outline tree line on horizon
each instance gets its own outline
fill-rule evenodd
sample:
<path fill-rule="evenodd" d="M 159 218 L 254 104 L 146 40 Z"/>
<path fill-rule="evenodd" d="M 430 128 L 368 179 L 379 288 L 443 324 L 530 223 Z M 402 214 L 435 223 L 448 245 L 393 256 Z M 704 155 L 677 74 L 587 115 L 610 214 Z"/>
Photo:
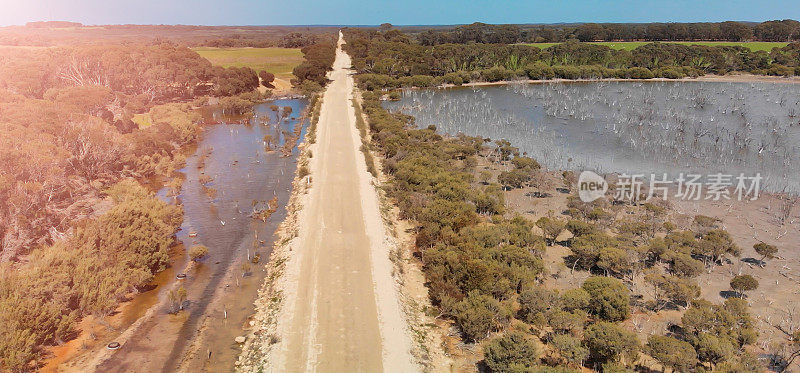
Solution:
<path fill-rule="evenodd" d="M 791 76 L 800 73 L 800 43 L 796 42 L 769 52 L 752 50 L 742 46 L 710 46 L 652 42 L 638 47 L 630 51 L 613 49 L 608 46 L 582 42 L 574 39 L 542 49 L 534 46 L 497 43 L 453 43 L 428 45 L 421 42 L 418 35 L 407 34 L 395 29 L 377 30 L 373 29 L 347 28 L 345 32 L 348 38 L 345 48 L 353 58 L 354 67 L 359 73 L 357 79 L 364 89 L 379 89 L 405 87 L 429 87 L 447 83 L 457 85 L 469 82 L 484 81 L 490 82 L 517 79 L 543 80 L 556 78 L 573 79 L 623 78 L 632 79 L 695 77 L 711 73 L 722 75 L 732 72 L 746 72 L 758 75 Z"/>
<path fill-rule="evenodd" d="M 182 46 L 199 47 L 241 48 L 246 47 L 262 48 L 269 47 L 292 48 L 301 48 L 325 40 L 338 29 L 328 26 L 214 26 L 192 25 L 137 25 L 133 24 L 113 25 L 84 25 L 76 22 L 58 21 L 28 22 L 25 26 L 12 26 L 0 27 L 0 45 L 15 46 L 61 46 L 85 44 L 112 43 L 131 43 L 135 44 L 171 42 Z"/>
<path fill-rule="evenodd" d="M 681 23 L 595 23 L 536 25 L 493 25 L 479 22 L 447 28 L 427 29 L 408 28 L 408 33 L 412 35 L 423 45 L 478 43 L 503 44 L 524 43 L 555 43 L 575 39 L 585 42 L 592 41 L 727 41 L 734 42 L 757 41 L 784 42 L 800 41 L 800 22 L 790 19 L 772 20 L 759 23 L 729 21 L 721 22 Z M 380 29 L 391 29 L 391 24 L 383 24 Z"/>

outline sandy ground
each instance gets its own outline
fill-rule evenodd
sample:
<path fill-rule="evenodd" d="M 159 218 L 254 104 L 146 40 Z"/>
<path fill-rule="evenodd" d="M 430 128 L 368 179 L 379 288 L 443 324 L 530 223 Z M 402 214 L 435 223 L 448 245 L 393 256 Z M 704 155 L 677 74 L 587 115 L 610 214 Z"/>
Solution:
<path fill-rule="evenodd" d="M 310 166 L 313 183 L 299 217 L 299 231 L 286 267 L 285 303 L 277 322 L 277 344 L 271 351 L 269 371 L 295 372 L 308 371 L 332 372 L 349 371 L 416 371 L 410 355 L 410 344 L 391 272 L 392 267 L 384 240 L 386 230 L 381 219 L 377 197 L 359 149 L 361 143 L 355 127 L 355 114 L 350 103 L 354 83 L 349 71 L 350 59 L 339 47 L 331 76 L 332 81 L 325 92 L 314 153 Z"/>
<path fill-rule="evenodd" d="M 720 304 L 730 293 L 729 281 L 735 274 L 751 274 L 761 283 L 758 289 L 748 293 L 747 298 L 760 338 L 750 350 L 759 354 L 774 352 L 777 345 L 788 340 L 787 332 L 800 328 L 800 251 L 796 248 L 800 239 L 800 203 L 794 205 L 786 221 L 779 220 L 780 208 L 787 202 L 778 195 L 763 192 L 757 201 L 734 202 L 730 201 L 672 201 L 667 217 L 681 230 L 698 228 L 692 224 L 694 216 L 700 214 L 720 219 L 718 226 L 727 230 L 742 250 L 741 258 L 732 258 L 723 265 L 711 267 L 694 279 L 701 287 L 701 297 Z M 539 176 L 549 179 L 545 190 L 552 195 L 546 198 L 532 198 L 527 194 L 538 189 L 529 186 L 504 192 L 509 215 L 518 213 L 532 221 L 549 214 L 566 220 L 562 213 L 567 207 L 567 195 L 556 191 L 555 187 L 565 187 L 558 171 L 551 171 Z M 563 290 L 580 286 L 591 273 L 579 270 L 572 271 L 565 259 L 572 251 L 559 243 L 547 248 L 543 258 L 548 275 L 543 282 L 549 288 Z M 684 310 L 667 308 L 657 312 L 637 310 L 625 324 L 628 328 L 637 332 L 643 343 L 649 334 L 665 334 L 670 325 L 679 324 Z M 441 322 L 439 332 L 453 346 L 447 349 L 457 371 L 473 371 L 481 356 L 474 351 L 474 346 L 461 344 L 457 338 L 451 336 L 451 324 Z M 760 241 L 776 245 L 780 249 L 775 259 L 767 260 L 762 268 L 757 262 L 760 258 L 751 246 Z M 485 152 L 478 160 L 475 176 L 477 181 L 479 171 L 489 171 L 495 179 L 499 172 L 511 166 L 488 162 Z M 632 291 L 646 300 L 652 299 L 652 290 L 639 275 L 632 286 Z M 643 213 L 639 208 L 627 206 L 615 209 L 619 219 L 635 219 Z M 564 231 L 558 241 L 566 240 L 571 235 Z M 538 228 L 533 228 L 537 234 L 541 234 Z M 792 369 L 800 369 L 797 364 Z"/>
<path fill-rule="evenodd" d="M 757 346 L 768 353 L 774 343 L 786 340 L 789 333 L 800 328 L 800 263 L 800 250 L 796 247 L 800 239 L 800 206 L 793 206 L 791 214 L 786 221 L 779 220 L 780 208 L 785 202 L 773 194 L 764 194 L 756 201 L 733 203 L 726 201 L 683 202 L 674 204 L 676 212 L 690 215 L 701 214 L 721 219 L 719 225 L 728 231 L 742 251 L 741 258 L 734 258 L 723 266 L 716 266 L 699 277 L 698 281 L 701 285 L 703 297 L 716 302 L 722 302 L 730 289 L 729 281 L 734 275 L 745 274 L 751 275 L 759 281 L 759 289 L 747 293 L 747 298 L 757 322 L 760 336 Z M 761 258 L 753 248 L 754 244 L 762 241 L 776 246 L 780 250 L 774 259 L 766 260 L 762 267 L 758 262 Z M 800 370 L 800 365 L 795 365 L 794 369 Z"/>
<path fill-rule="evenodd" d="M 272 83 L 275 88 L 271 89 L 273 97 L 287 95 L 292 93 L 292 85 L 290 81 L 283 79 L 279 78 L 275 78 Z M 258 90 L 260 93 L 264 93 L 269 89 L 262 84 L 259 84 Z M 259 79 L 260 83 L 261 81 L 260 77 Z"/>

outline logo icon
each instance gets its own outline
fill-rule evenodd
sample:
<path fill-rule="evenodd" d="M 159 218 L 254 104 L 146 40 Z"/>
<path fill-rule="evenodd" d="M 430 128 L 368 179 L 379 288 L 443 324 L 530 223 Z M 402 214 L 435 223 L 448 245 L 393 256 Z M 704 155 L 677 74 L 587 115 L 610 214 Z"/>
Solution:
<path fill-rule="evenodd" d="M 588 203 L 593 201 L 603 196 L 608 190 L 608 184 L 603 177 L 591 171 L 583 171 L 580 175 L 578 180 L 579 192 L 579 197 L 581 201 Z"/>

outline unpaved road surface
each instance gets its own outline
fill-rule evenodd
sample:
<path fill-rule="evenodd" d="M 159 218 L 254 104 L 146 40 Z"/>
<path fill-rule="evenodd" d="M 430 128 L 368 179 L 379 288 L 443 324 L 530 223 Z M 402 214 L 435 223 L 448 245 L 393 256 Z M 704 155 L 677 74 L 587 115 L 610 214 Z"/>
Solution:
<path fill-rule="evenodd" d="M 380 216 L 378 200 L 359 149 L 361 142 L 355 127 L 355 115 L 351 103 L 354 82 L 351 76 L 349 56 L 341 50 L 341 38 L 330 83 L 324 95 L 317 135 L 317 142 L 311 163 L 312 186 L 300 217 L 299 242 L 293 254 L 296 264 L 288 266 L 288 276 L 297 280 L 287 297 L 281 320 L 281 345 L 270 368 L 274 371 L 303 372 L 406 372 L 416 370 L 409 355 L 410 345 L 392 277 L 387 246 L 384 239 L 386 233 Z"/>

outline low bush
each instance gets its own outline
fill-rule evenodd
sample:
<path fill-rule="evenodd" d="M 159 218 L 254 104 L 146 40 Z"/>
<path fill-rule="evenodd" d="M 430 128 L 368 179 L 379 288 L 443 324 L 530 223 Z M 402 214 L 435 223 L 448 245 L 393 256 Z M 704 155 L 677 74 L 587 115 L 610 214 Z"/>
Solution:
<path fill-rule="evenodd" d="M 538 347 L 530 338 L 519 332 L 511 332 L 511 333 L 491 341 L 484 347 L 484 361 L 490 372 L 503 373 L 521 372 L 526 371 L 533 367 L 537 364 L 540 353 Z"/>
<path fill-rule="evenodd" d="M 458 86 L 459 86 L 470 81 L 470 75 L 465 72 L 457 72 L 453 73 L 448 73 L 443 76 L 444 83 L 452 84 Z"/>
<path fill-rule="evenodd" d="M 516 74 L 512 71 L 502 67 L 493 67 L 481 71 L 481 76 L 483 80 L 489 82 L 493 82 L 509 80 Z"/>
<path fill-rule="evenodd" d="M 589 304 L 589 309 L 591 313 L 603 320 L 610 321 L 621 321 L 627 319 L 630 314 L 630 293 L 628 289 L 620 280 L 609 277 L 604 277 L 594 276 L 589 278 L 583 283 L 582 288 L 588 293 L 591 300 Z"/>
<path fill-rule="evenodd" d="M 576 66 L 564 65 L 558 66 L 553 66 L 553 70 L 555 78 L 568 79 L 578 79 L 582 78 L 581 74 L 581 70 Z"/>
<path fill-rule="evenodd" d="M 208 254 L 208 248 L 202 245 L 195 245 L 197 246 L 192 246 L 189 250 L 189 258 L 194 261 L 198 261 L 204 257 Z"/>
<path fill-rule="evenodd" d="M 542 62 L 538 62 L 528 65 L 523 69 L 528 77 L 533 80 L 544 80 L 551 79 L 555 77 L 555 73 L 552 67 Z"/>
<path fill-rule="evenodd" d="M 628 68 L 625 72 L 625 77 L 631 79 L 650 79 L 654 78 L 654 74 L 649 69 L 642 67 L 634 67 Z"/>
<path fill-rule="evenodd" d="M 509 189 L 521 188 L 528 182 L 531 180 L 531 176 L 529 172 L 517 169 L 509 171 L 503 171 L 497 176 L 498 181 L 504 188 Z"/>
<path fill-rule="evenodd" d="M 794 75 L 794 69 L 781 65 L 773 64 L 770 68 L 765 71 L 766 75 L 774 76 L 778 76 L 789 77 Z"/>
<path fill-rule="evenodd" d="M 405 87 L 417 87 L 421 88 L 430 87 L 437 85 L 436 78 L 432 76 L 428 75 L 415 75 L 411 76 L 401 77 L 397 79 L 400 86 Z"/>
<path fill-rule="evenodd" d="M 252 111 L 253 103 L 247 100 L 231 96 L 233 97 L 224 97 L 220 99 L 219 104 L 221 109 L 224 114 L 233 115 L 242 115 L 250 113 Z"/>
<path fill-rule="evenodd" d="M 678 69 L 672 68 L 662 68 L 653 71 L 654 76 L 663 78 L 672 79 L 680 79 L 686 77 L 683 71 Z"/>
<path fill-rule="evenodd" d="M 458 324 L 467 340 L 478 341 L 488 336 L 490 332 L 496 331 L 509 322 L 511 317 L 511 313 L 507 307 L 492 297 L 481 293 L 477 291 L 472 291 L 464 299 L 456 304 L 454 308 L 454 315 Z"/>
<path fill-rule="evenodd" d="M 599 322 L 588 327 L 586 333 L 585 340 L 585 344 L 589 350 L 591 358 L 598 363 L 617 363 L 622 362 L 631 363 L 636 360 L 640 348 L 640 344 L 635 334 L 619 325 L 607 322 Z"/>
<path fill-rule="evenodd" d="M 173 235 L 182 221 L 181 207 L 167 205 L 134 181 L 127 179 L 110 188 L 107 193 L 113 202 L 113 208 L 96 219 L 78 223 L 73 237 L 33 251 L 26 264 L 13 270 L 4 265 L 0 267 L 4 274 L 0 281 L 0 350 L 0 361 L 4 367 L 14 370 L 25 370 L 28 362 L 34 359 L 42 352 L 39 346 L 61 343 L 74 337 L 77 332 L 76 323 L 87 314 L 102 317 L 112 313 L 125 295 L 148 283 L 157 272 L 165 268 L 169 259 L 168 248 L 174 242 Z"/>

